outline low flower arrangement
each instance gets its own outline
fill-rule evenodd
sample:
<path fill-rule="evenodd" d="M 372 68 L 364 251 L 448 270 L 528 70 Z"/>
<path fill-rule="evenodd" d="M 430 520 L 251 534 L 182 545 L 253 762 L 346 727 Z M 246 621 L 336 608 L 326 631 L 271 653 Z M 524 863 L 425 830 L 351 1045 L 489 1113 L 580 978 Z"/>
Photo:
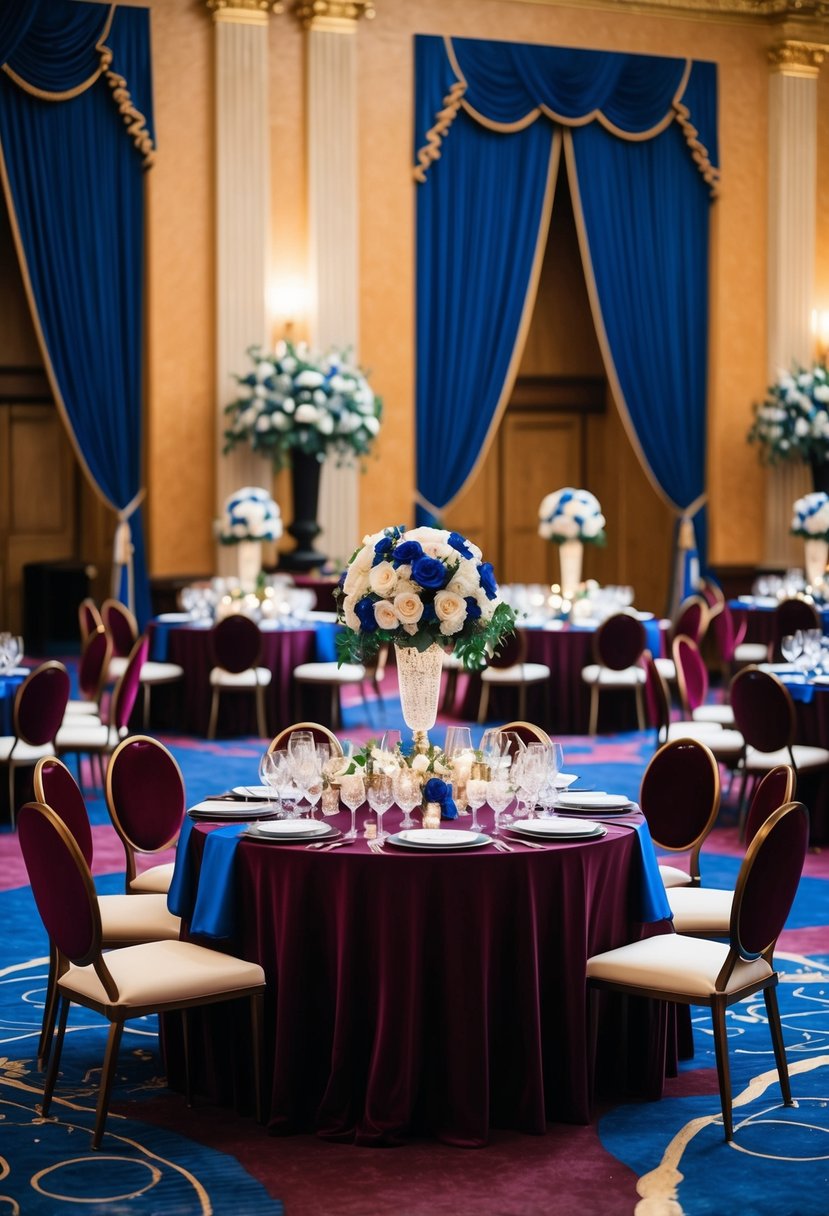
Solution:
<path fill-rule="evenodd" d="M 231 545 L 246 541 L 275 541 L 281 537 L 283 529 L 280 510 L 276 502 L 265 489 L 258 487 L 243 487 L 228 496 L 224 505 L 223 518 L 217 523 L 217 533 L 221 543 Z"/>
<path fill-rule="evenodd" d="M 339 662 L 371 660 L 384 642 L 425 651 L 435 643 L 454 653 L 469 671 L 484 667 L 488 655 L 515 626 L 514 612 L 500 597 L 491 564 L 483 561 L 480 549 L 458 533 L 427 527 L 408 530 L 395 526 L 366 537 L 350 559 L 338 593 L 338 620 L 347 627 L 337 638 Z"/>
<path fill-rule="evenodd" d="M 770 464 L 788 461 L 798 461 L 824 463 L 829 457 L 829 368 L 819 363 L 808 369 L 795 366 L 791 372 L 780 372 L 775 382 L 768 388 L 764 401 L 754 406 L 754 421 L 748 433 L 748 441 L 759 445 L 761 459 Z"/>
<path fill-rule="evenodd" d="M 239 392 L 237 399 L 224 408 L 230 422 L 224 433 L 225 454 L 241 443 L 249 444 L 253 451 L 271 459 L 276 470 L 288 465 L 294 449 L 322 460 L 332 451 L 341 465 L 368 454 L 381 426 L 382 402 L 370 388 L 364 372 L 351 362 L 347 352 L 333 350 L 324 355 L 313 354 L 305 343 L 279 342 L 271 354 L 255 346 L 247 350 L 255 367 L 246 375 L 237 377 Z"/>
<path fill-rule="evenodd" d="M 540 505 L 538 533 L 542 537 L 559 544 L 573 540 L 591 544 L 602 545 L 606 543 L 605 525 L 606 521 L 597 498 L 588 491 L 567 486 L 545 496 Z"/>
<path fill-rule="evenodd" d="M 439 804 L 442 818 L 453 819 L 458 817 L 458 811 L 453 796 L 451 781 L 452 767 L 443 750 L 435 745 L 430 745 L 427 752 L 404 751 L 398 747 L 392 752 L 382 750 L 374 739 L 369 741 L 353 753 L 342 769 L 342 774 L 352 774 L 362 770 L 369 781 L 375 771 L 393 774 L 403 766 L 410 768 L 419 776 L 422 788 L 422 807 L 430 802 Z"/>
<path fill-rule="evenodd" d="M 793 517 L 791 525 L 791 533 L 806 540 L 829 540 L 829 495 L 821 491 L 808 493 L 793 504 Z"/>

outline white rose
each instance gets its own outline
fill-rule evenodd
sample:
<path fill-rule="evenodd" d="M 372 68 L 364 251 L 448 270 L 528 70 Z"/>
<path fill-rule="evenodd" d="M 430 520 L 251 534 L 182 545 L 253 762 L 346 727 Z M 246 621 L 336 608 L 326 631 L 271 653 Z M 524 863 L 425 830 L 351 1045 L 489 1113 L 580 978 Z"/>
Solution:
<path fill-rule="evenodd" d="M 320 433 L 325 435 L 332 434 L 334 429 L 334 421 L 330 414 L 326 413 L 322 413 L 319 419 L 318 426 Z"/>
<path fill-rule="evenodd" d="M 361 596 L 356 594 L 348 594 L 343 598 L 342 605 L 343 615 L 346 626 L 353 631 L 359 632 L 361 628 L 360 622 L 354 610 L 354 606 Z"/>
<path fill-rule="evenodd" d="M 802 437 L 810 433 L 810 427 L 809 423 L 806 419 L 801 417 L 796 420 L 794 426 L 794 431 L 797 436 Z"/>
<path fill-rule="evenodd" d="M 559 515 L 555 521 L 555 533 L 568 539 L 577 538 L 579 534 L 579 526 L 575 520 L 569 516 Z"/>
<path fill-rule="evenodd" d="M 427 756 L 420 754 L 416 754 L 412 760 L 411 767 L 413 771 L 422 773 L 428 771 L 429 761 Z"/>
<path fill-rule="evenodd" d="M 461 597 L 474 596 L 480 585 L 477 564 L 474 560 L 463 559 L 453 577 L 447 585 L 447 590 L 455 592 Z"/>
<path fill-rule="evenodd" d="M 421 619 L 423 612 L 423 604 L 419 595 L 412 591 L 398 593 L 395 597 L 394 605 L 398 618 L 405 625 L 415 625 Z"/>
<path fill-rule="evenodd" d="M 263 432 L 272 428 L 271 420 L 270 416 L 266 414 L 262 414 L 257 419 L 255 425 L 255 430 L 259 432 Z"/>
<path fill-rule="evenodd" d="M 373 416 L 367 416 L 362 420 L 362 424 L 369 433 L 375 436 L 379 433 L 380 425 L 379 420 Z"/>
<path fill-rule="evenodd" d="M 319 416 L 318 410 L 312 405 L 304 403 L 297 408 L 294 416 L 297 424 L 315 425 L 317 423 Z"/>
<path fill-rule="evenodd" d="M 296 408 L 294 399 L 289 396 L 282 401 L 282 410 L 287 414 L 293 414 Z"/>
<path fill-rule="evenodd" d="M 449 532 L 445 530 L 427 527 L 419 527 L 405 532 L 403 539 L 408 540 L 419 541 L 422 545 L 425 543 L 441 543 L 445 544 L 448 542 Z"/>
<path fill-rule="evenodd" d="M 324 377 L 320 372 L 311 370 L 304 370 L 295 377 L 295 386 L 303 388 L 319 388 L 324 382 Z"/>
<path fill-rule="evenodd" d="M 393 565 L 387 561 L 383 561 L 371 568 L 369 575 L 369 584 L 372 590 L 377 594 L 384 597 L 390 594 L 396 587 L 397 573 Z"/>
<path fill-rule="evenodd" d="M 598 515 L 592 516 L 584 521 L 581 528 L 582 535 L 586 538 L 590 539 L 599 535 L 605 523 L 604 515 Z"/>
<path fill-rule="evenodd" d="M 394 630 L 397 626 L 399 622 L 398 618 L 394 605 L 386 599 L 375 601 L 374 608 L 375 619 L 379 628 L 385 630 Z"/>
<path fill-rule="evenodd" d="M 266 360 L 262 360 L 256 366 L 255 373 L 257 381 L 262 381 L 275 374 L 276 370 L 274 364 Z"/>
<path fill-rule="evenodd" d="M 290 417 L 283 413 L 277 413 L 272 416 L 272 425 L 274 429 L 285 431 L 291 428 L 292 424 Z"/>
<path fill-rule="evenodd" d="M 354 563 L 348 568 L 344 582 L 343 587 L 345 594 L 360 597 L 366 593 L 369 588 L 367 572 Z"/>

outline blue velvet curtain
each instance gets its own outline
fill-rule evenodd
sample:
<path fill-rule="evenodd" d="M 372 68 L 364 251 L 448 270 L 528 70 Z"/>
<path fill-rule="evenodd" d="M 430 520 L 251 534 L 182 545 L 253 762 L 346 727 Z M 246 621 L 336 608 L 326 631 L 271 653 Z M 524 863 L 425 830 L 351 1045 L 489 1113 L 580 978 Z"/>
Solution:
<path fill-rule="evenodd" d="M 23 89 L 10 73 L 0 72 L 0 140 L 10 212 L 20 238 L 21 252 L 48 361 L 74 443 L 90 481 L 125 522 L 141 487 L 144 206 L 142 154 L 125 125 L 109 83 L 100 72 L 99 38 L 112 50 L 112 70 L 125 78 L 133 103 L 151 126 L 151 90 L 148 11 L 129 7 L 116 9 L 109 30 L 110 11 L 106 6 L 51 0 L 40 12 L 7 64 L 24 83 L 54 94 L 79 89 L 76 96 L 46 101 Z M 129 516 L 133 547 L 134 597 L 129 592 L 127 566 L 120 591 L 143 624 L 149 614 L 149 592 L 140 511 Z"/>
<path fill-rule="evenodd" d="M 571 189 L 580 198 L 589 255 L 610 362 L 642 456 L 654 480 L 679 513 L 696 510 L 704 490 L 707 355 L 708 231 L 711 188 L 716 184 L 716 70 L 713 65 L 666 58 L 422 36 L 416 40 L 416 154 L 419 163 L 417 273 L 417 481 L 419 495 L 444 508 L 464 485 L 458 470 L 472 468 L 478 453 L 463 448 L 492 424 L 492 403 L 511 389 L 511 380 L 500 382 L 497 394 L 482 395 L 475 383 L 479 363 L 514 368 L 515 325 L 501 325 L 494 337 L 483 323 L 493 303 L 486 277 L 469 281 L 466 248 L 487 249 L 487 258 L 508 261 L 515 240 L 522 249 L 528 236 L 513 223 L 484 225 L 477 210 L 466 211 L 473 173 L 476 193 L 495 197 L 523 190 L 527 159 L 521 144 L 532 130 L 572 126 Z M 494 145 L 489 176 L 479 171 L 472 144 L 483 132 Z M 526 291 L 527 266 L 519 251 L 511 292 Z M 459 313 L 452 326 L 440 321 L 451 297 Z M 451 440 L 446 448 L 433 443 L 439 427 Z M 697 541 L 704 549 L 704 519 L 697 515 Z M 531 195 L 538 189 L 532 172 L 526 187 Z M 440 417 L 451 408 L 452 426 Z"/>
<path fill-rule="evenodd" d="M 6 62 L 20 44 L 38 13 L 42 0 L 4 0 L 0 10 L 0 63 Z"/>

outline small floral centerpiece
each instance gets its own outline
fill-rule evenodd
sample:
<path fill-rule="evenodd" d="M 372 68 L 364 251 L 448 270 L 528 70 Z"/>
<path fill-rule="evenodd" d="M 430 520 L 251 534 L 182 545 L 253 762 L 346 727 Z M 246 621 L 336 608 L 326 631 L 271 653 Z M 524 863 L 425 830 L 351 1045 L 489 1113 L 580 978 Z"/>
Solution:
<path fill-rule="evenodd" d="M 224 433 L 226 453 L 241 443 L 249 444 L 253 451 L 270 458 L 277 470 L 290 463 L 292 452 L 300 452 L 322 461 L 332 451 L 340 464 L 368 454 L 381 425 L 382 403 L 369 386 L 365 374 L 350 361 L 348 353 L 333 350 L 323 355 L 314 354 L 305 344 L 281 340 L 270 354 L 255 346 L 247 350 L 254 364 L 252 372 L 237 378 L 240 393 L 225 409 L 230 423 Z"/>
<path fill-rule="evenodd" d="M 218 537 L 222 544 L 238 544 L 245 541 L 274 541 L 280 538 L 283 530 L 280 509 L 269 493 L 261 487 L 243 487 L 227 497 L 224 505 L 223 518 L 218 523 Z"/>
<path fill-rule="evenodd" d="M 424 651 L 434 644 L 454 652 L 468 670 L 478 670 L 486 664 L 487 653 L 516 625 L 513 611 L 500 598 L 491 563 L 483 562 L 480 548 L 457 533 L 426 526 L 409 530 L 397 525 L 367 537 L 349 560 L 338 598 L 338 618 L 348 628 L 338 638 L 339 661 L 360 661 L 374 656 L 383 643 Z"/>
<path fill-rule="evenodd" d="M 605 526 L 606 521 L 597 498 L 587 490 L 566 487 L 545 496 L 540 505 L 538 531 L 540 536 L 559 544 L 573 540 L 591 544 L 603 545 L 606 541 Z"/>
<path fill-rule="evenodd" d="M 442 749 L 431 743 L 424 752 L 404 751 L 399 745 L 391 752 L 383 750 L 375 740 L 369 740 L 345 762 L 342 771 L 347 774 L 363 771 L 368 782 L 375 772 L 387 773 L 393 776 L 401 771 L 411 770 L 420 784 L 422 804 L 424 808 L 430 803 L 439 805 L 441 818 L 453 819 L 458 817 L 458 810 L 453 797 L 451 763 Z"/>
<path fill-rule="evenodd" d="M 799 499 L 793 504 L 793 517 L 791 525 L 791 534 L 807 540 L 820 540 L 829 541 L 829 495 L 819 491 L 810 493 Z"/>
<path fill-rule="evenodd" d="M 798 461 L 824 463 L 829 457 L 829 369 L 819 362 L 810 369 L 795 366 L 791 372 L 780 372 L 775 382 L 768 388 L 764 401 L 754 406 L 754 420 L 748 434 L 748 441 L 759 444 L 761 459 L 770 464 L 786 461 Z"/>

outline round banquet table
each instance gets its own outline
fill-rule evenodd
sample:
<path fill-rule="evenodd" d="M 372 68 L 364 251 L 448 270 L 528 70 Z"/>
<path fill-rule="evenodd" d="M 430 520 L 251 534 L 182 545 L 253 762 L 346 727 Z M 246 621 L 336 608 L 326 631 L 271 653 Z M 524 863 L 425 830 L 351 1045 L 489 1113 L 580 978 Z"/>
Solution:
<path fill-rule="evenodd" d="M 265 1036 L 267 1123 L 272 1133 L 314 1132 L 323 1137 L 366 1145 L 398 1144 L 406 1135 L 425 1134 L 462 1147 L 483 1146 L 492 1127 L 542 1134 L 548 1121 L 586 1123 L 590 1118 L 585 972 L 587 956 L 622 944 L 642 932 L 632 919 L 638 871 L 636 835 L 629 827 L 608 824 L 604 838 L 501 853 L 493 847 L 448 853 L 387 847 L 381 855 L 371 854 L 364 841 L 327 853 L 290 845 L 241 839 L 235 857 L 236 923 L 227 949 L 263 965 L 267 977 Z M 192 1012 L 191 1067 L 196 1088 L 216 1101 L 251 1109 L 249 1046 L 229 1005 Z M 666 1068 L 665 1006 L 634 1001 L 627 1019 L 603 1016 L 601 1062 L 628 1065 L 640 1093 L 659 1097 Z M 170 1084 L 183 1086 L 179 1021 L 165 1018 L 163 1032 Z M 211 826 L 199 822 L 191 837 L 198 857 Z M 386 825 L 396 831 L 399 810 L 387 812 Z M 346 812 L 329 821 L 345 830 L 350 820 Z M 616 1037 L 624 1025 L 630 1034 L 622 1046 Z M 668 921 L 648 929 L 665 932 Z"/>
<path fill-rule="evenodd" d="M 210 626 L 197 623 L 158 624 L 150 622 L 150 658 L 177 664 L 184 668 L 183 689 L 169 686 L 170 700 L 176 704 L 174 730 L 206 736 L 212 695 L 209 680 L 211 663 L 210 644 Z M 266 691 L 266 711 L 269 731 L 272 735 L 295 720 L 292 672 L 297 665 L 314 660 L 316 651 L 316 631 L 313 627 L 270 628 L 261 626 L 262 646 L 260 665 L 269 669 L 273 675 Z M 254 695 L 223 694 L 221 698 L 217 730 L 218 735 L 257 734 Z M 162 701 L 161 696 L 153 696 L 153 707 Z"/>

